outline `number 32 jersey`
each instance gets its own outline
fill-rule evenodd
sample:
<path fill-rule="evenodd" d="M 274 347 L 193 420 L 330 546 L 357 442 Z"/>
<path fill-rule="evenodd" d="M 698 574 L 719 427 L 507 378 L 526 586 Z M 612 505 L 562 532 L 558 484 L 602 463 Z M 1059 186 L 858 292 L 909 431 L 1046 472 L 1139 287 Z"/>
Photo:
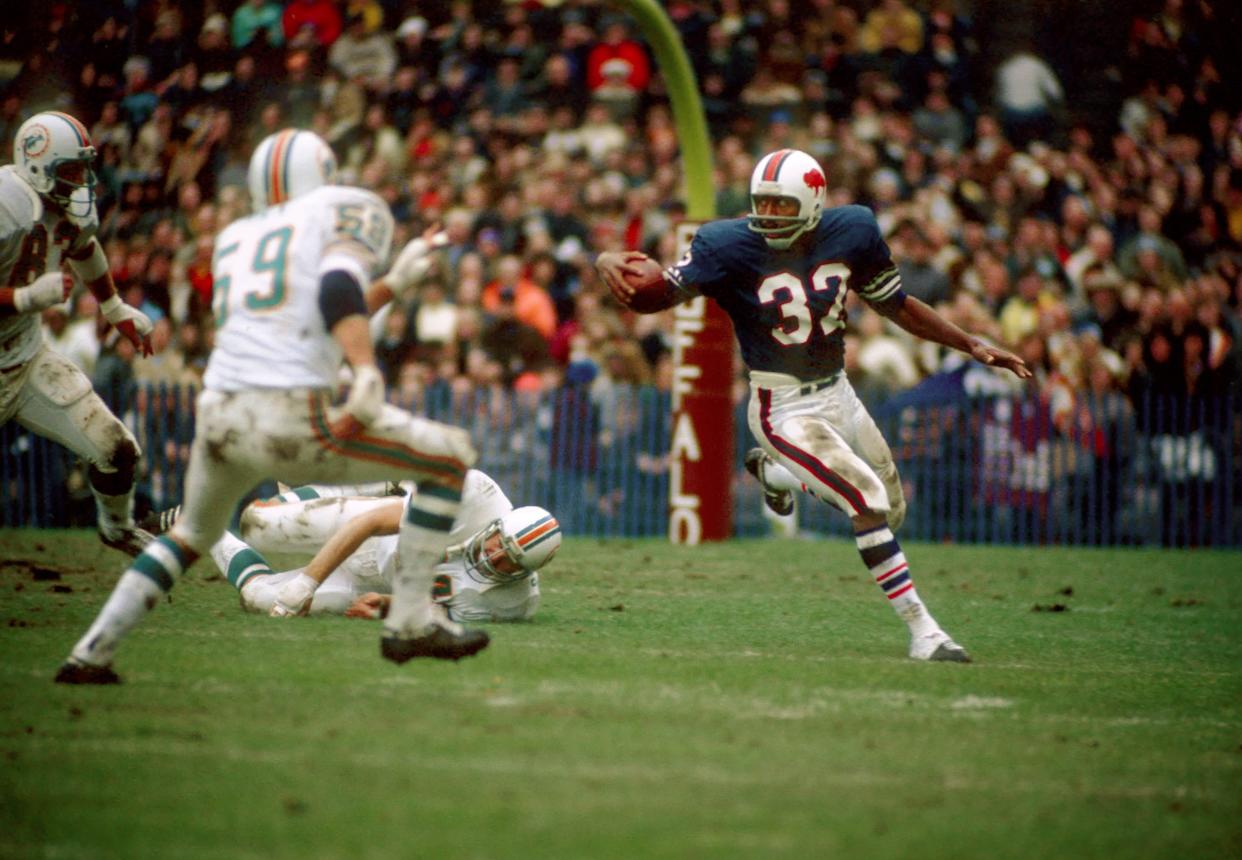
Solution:
<path fill-rule="evenodd" d="M 264 210 L 232 223 L 217 236 L 213 259 L 213 312 L 217 329 L 215 343 L 204 378 L 205 388 L 221 391 L 255 389 L 330 388 L 336 385 L 342 358 L 341 350 L 327 329 L 319 305 L 321 274 L 338 268 L 351 272 L 365 290 L 389 255 L 394 223 L 388 206 L 380 197 L 364 189 L 326 185 L 288 202 Z"/>
<path fill-rule="evenodd" d="M 826 210 L 816 228 L 785 250 L 770 249 L 762 236 L 749 229 L 745 218 L 715 221 L 700 227 L 688 252 L 678 263 L 665 271 L 666 278 L 684 297 L 699 293 L 715 300 L 730 316 L 745 362 L 750 370 L 788 374 L 805 381 L 823 378 L 843 369 L 846 289 L 852 289 L 872 305 L 882 308 L 905 301 L 898 273 L 871 209 L 851 204 Z"/>

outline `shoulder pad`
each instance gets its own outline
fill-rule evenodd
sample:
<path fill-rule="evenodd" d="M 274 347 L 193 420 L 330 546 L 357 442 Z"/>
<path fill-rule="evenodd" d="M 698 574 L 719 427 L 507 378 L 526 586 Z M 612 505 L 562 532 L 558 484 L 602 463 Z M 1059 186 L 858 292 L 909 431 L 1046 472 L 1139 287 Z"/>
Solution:
<path fill-rule="evenodd" d="M 0 205 L 21 223 L 29 219 L 31 224 L 42 219 L 44 207 L 42 200 L 32 187 L 18 175 L 14 165 L 6 165 L 0 168 Z"/>

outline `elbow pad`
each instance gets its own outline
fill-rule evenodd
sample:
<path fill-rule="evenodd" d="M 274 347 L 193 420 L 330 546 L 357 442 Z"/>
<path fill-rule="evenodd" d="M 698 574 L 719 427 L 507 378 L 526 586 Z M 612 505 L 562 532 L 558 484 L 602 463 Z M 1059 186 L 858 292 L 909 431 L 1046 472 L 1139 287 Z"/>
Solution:
<path fill-rule="evenodd" d="M 327 329 L 330 333 L 342 319 L 355 314 L 366 316 L 367 312 L 365 299 L 359 283 L 351 273 L 338 269 L 324 273 L 320 279 L 319 307 Z"/>

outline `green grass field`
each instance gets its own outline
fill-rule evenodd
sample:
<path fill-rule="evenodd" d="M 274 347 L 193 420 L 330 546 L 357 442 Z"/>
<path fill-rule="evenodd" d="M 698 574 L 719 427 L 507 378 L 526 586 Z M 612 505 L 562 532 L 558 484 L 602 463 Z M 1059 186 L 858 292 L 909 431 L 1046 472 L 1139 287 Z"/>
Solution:
<path fill-rule="evenodd" d="M 544 605 L 534 624 L 492 627 L 493 647 L 460 665 L 416 662 L 397 668 L 378 659 L 378 625 L 340 619 L 273 620 L 241 613 L 232 589 L 201 563 L 123 647 L 116 663 L 127 683 L 115 688 L 65 688 L 50 683 L 56 667 L 101 604 L 125 561 L 83 532 L 6 532 L 0 543 L 0 855 L 16 857 L 447 857 L 491 858 L 880 857 L 1236 857 L 1242 854 L 1242 554 L 907 545 L 919 590 L 943 624 L 977 659 L 973 665 L 917 664 L 904 658 L 907 636 L 846 542 L 749 541 L 692 549 L 651 541 L 569 541 L 544 578 Z"/>

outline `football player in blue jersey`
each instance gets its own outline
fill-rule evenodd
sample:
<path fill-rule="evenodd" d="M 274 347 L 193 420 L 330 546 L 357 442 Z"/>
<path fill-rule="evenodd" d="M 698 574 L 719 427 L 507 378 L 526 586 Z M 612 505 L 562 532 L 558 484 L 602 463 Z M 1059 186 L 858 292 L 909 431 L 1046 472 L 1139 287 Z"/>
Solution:
<path fill-rule="evenodd" d="M 920 660 L 969 662 L 969 655 L 942 630 L 919 597 L 894 532 L 904 518 L 905 504 L 898 474 L 889 447 L 843 373 L 845 294 L 850 288 L 880 314 L 915 335 L 967 353 L 979 361 L 1029 379 L 1031 374 L 1020 357 L 971 336 L 901 289 L 900 277 L 872 210 L 857 204 L 826 209 L 826 174 L 812 156 L 785 148 L 762 157 L 751 176 L 751 215 L 708 223 L 699 229 L 686 256 L 663 272 L 664 301 L 653 302 L 649 290 L 644 290 L 643 312 L 671 306 L 700 294 L 715 300 L 730 316 L 750 377 L 749 427 L 762 446 L 747 457 L 747 466 L 763 484 L 770 507 L 789 510 L 794 490 L 802 489 L 849 514 L 862 560 L 912 635 L 909 657 Z M 599 256 L 596 267 L 616 298 L 628 307 L 645 275 L 639 252 L 608 252 Z"/>

